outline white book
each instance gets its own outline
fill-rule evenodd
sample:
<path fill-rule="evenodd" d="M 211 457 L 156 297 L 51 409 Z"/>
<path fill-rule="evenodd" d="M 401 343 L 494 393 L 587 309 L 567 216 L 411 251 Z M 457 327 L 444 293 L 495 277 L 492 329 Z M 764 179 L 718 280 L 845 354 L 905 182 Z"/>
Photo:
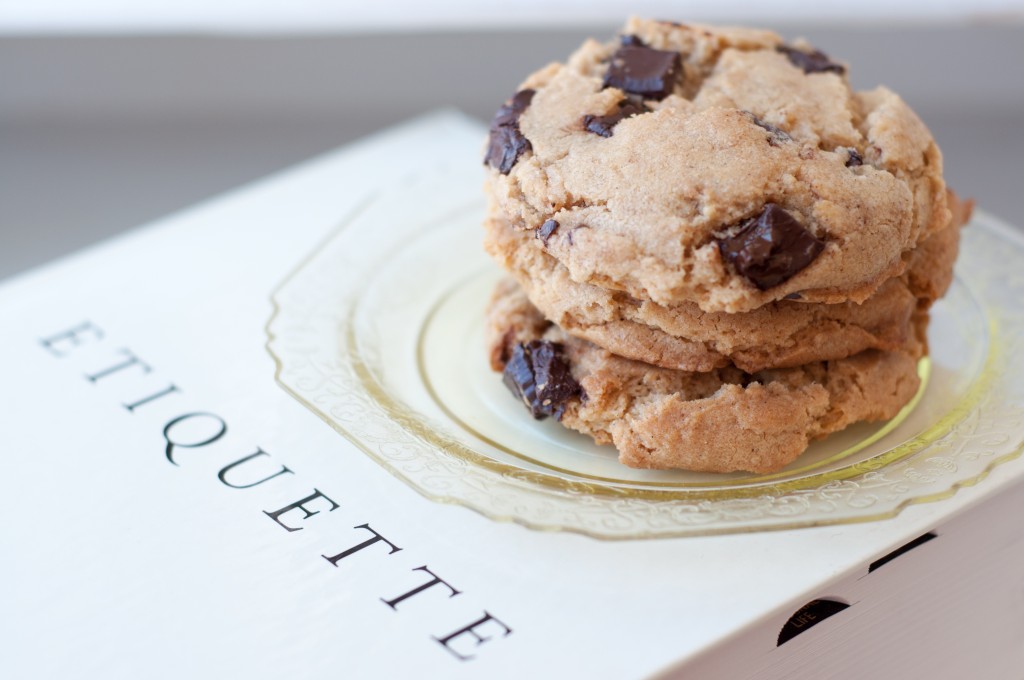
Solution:
<path fill-rule="evenodd" d="M 332 426 L 352 415 L 294 398 L 311 384 L 291 384 L 266 348 L 274 300 L 295 305 L 287 281 L 335 244 L 339 224 L 408 177 L 428 178 L 438 211 L 455 190 L 478 202 L 479 183 L 444 190 L 442 165 L 475 177 L 484 129 L 455 113 L 422 118 L 268 178 L 0 285 L 0 346 L 6 369 L 0 389 L 0 494 L 5 520 L 0 535 L 0 676 L 14 678 L 549 677 L 854 678 L 891 669 L 929 669 L 932 677 L 964 677 L 963 668 L 983 669 L 975 677 L 1012 677 L 1024 664 L 1020 609 L 1024 542 L 1019 400 L 982 447 L 996 461 L 965 481 L 937 474 L 935 501 L 900 507 L 887 519 L 790 529 L 786 517 L 724 528 L 735 533 L 699 536 L 682 524 L 635 536 L 610 524 L 605 532 L 573 523 L 570 499 L 551 493 L 559 525 L 537 530 L 535 498 L 499 513 L 482 501 L 473 508 L 451 476 L 452 496 L 427 497 L 415 467 L 417 450 L 366 443 L 373 420 L 359 418 L 348 438 Z M 778 646 L 779 633 L 796 610 L 817 597 L 841 600 L 849 607 Z M 938 536 L 868 573 L 869 564 L 930 531 Z M 572 500 L 584 515 L 597 501 L 582 495 Z M 954 446 L 943 459 L 965 471 Z M 302 334 L 271 341 L 294 349 Z M 328 308 L 312 310 L 309 319 L 332 318 Z M 403 469 L 394 460 L 407 453 L 414 459 Z"/>

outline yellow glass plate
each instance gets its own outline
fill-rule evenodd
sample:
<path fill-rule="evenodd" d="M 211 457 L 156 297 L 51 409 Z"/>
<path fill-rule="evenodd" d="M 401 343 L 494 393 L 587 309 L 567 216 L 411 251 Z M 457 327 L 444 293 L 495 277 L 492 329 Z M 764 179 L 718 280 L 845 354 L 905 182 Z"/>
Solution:
<path fill-rule="evenodd" d="M 982 479 L 994 466 L 1020 456 L 1024 442 L 1024 274 L 1024 237 L 988 215 L 979 214 L 964 235 L 956 282 L 932 313 L 930 358 L 921 362 L 922 389 L 898 417 L 886 423 L 860 424 L 817 442 L 787 469 L 768 475 L 635 470 L 619 465 L 613 448 L 597 445 L 551 421 L 534 421 L 488 368 L 483 342 L 484 306 L 500 273 L 481 250 L 483 200 L 477 197 L 478 169 L 439 166 L 434 172 L 407 178 L 365 203 L 273 293 L 274 313 L 268 324 L 268 349 L 277 363 L 277 379 L 284 388 L 389 471 L 432 500 L 464 505 L 496 520 L 513 521 L 537 529 L 574 531 L 601 538 L 643 538 L 752 531 L 870 520 L 893 516 L 909 503 L 938 500 Z"/>

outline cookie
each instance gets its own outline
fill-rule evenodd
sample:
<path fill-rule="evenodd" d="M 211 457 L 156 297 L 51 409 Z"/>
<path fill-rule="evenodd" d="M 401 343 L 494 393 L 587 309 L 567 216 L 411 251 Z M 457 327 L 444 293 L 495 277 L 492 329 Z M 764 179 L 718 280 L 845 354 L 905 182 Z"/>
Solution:
<path fill-rule="evenodd" d="M 485 225 L 485 249 L 519 282 L 534 305 L 565 332 L 591 342 L 618 355 L 667 368 L 691 371 L 706 371 L 732 363 L 747 372 L 847 357 L 868 349 L 895 351 L 914 341 L 914 313 L 924 311 L 944 293 L 950 282 L 959 242 L 959 229 L 969 216 L 971 205 L 961 203 L 950 193 L 949 204 L 956 207 L 954 220 L 944 229 L 924 240 L 920 246 L 906 255 L 908 266 L 903 276 L 890 279 L 862 304 L 848 302 L 831 305 L 784 299 L 744 313 L 703 312 L 694 302 L 666 305 L 634 298 L 625 293 L 573 281 L 567 269 L 545 251 L 556 230 L 540 228 L 535 234 L 513 230 L 506 220 L 489 219 Z"/>
<path fill-rule="evenodd" d="M 846 80 L 846 67 L 804 44 L 785 45 L 775 33 L 632 19 L 614 43 L 585 42 L 564 64 L 551 64 L 530 76 L 492 122 L 486 158 L 490 217 L 525 232 L 548 231 L 546 252 L 563 266 L 572 280 L 668 306 L 690 302 L 707 312 L 746 312 L 798 293 L 803 301 L 824 303 L 863 302 L 906 268 L 906 254 L 949 223 L 940 152 L 926 127 L 898 96 L 885 88 L 855 93 Z"/>
<path fill-rule="evenodd" d="M 505 383 L 537 418 L 553 416 L 567 427 L 592 437 L 599 444 L 612 443 L 619 451 L 619 461 L 630 467 L 718 472 L 746 471 L 766 474 L 784 467 L 802 453 L 811 441 L 860 421 L 891 419 L 913 396 L 920 385 L 916 369 L 920 345 L 899 353 L 870 350 L 845 359 L 748 374 L 731 366 L 700 373 L 667 369 L 619 357 L 568 334 L 544 319 L 512 279 L 498 285 L 489 312 L 488 342 L 493 369 L 503 371 Z"/>

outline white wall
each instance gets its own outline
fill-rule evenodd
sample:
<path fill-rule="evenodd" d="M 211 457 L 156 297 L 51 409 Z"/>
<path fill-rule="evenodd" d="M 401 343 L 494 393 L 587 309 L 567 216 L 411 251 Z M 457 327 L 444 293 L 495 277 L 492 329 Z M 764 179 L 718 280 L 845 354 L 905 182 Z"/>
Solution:
<path fill-rule="evenodd" d="M 630 14 L 670 19 L 723 21 L 737 24 L 791 22 L 891 23 L 896 22 L 1021 22 L 1024 18 L 1024 0 L 760 0 L 518 0 L 38 0 L 3 0 L 0 4 L 0 33 L 87 33 L 213 31 L 271 33 L 312 32 L 352 32 L 370 30 L 414 30 L 428 28 L 510 28 L 548 26 L 560 27 L 617 23 Z"/>

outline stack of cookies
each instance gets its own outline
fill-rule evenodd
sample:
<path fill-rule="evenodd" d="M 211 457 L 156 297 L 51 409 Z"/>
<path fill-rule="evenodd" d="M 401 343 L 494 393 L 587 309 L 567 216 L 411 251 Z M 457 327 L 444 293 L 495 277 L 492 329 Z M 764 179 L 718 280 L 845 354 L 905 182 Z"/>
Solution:
<path fill-rule="evenodd" d="M 511 276 L 496 289 L 489 313 L 490 363 L 536 418 L 552 416 L 562 424 L 618 449 L 622 464 L 642 468 L 769 472 L 789 464 L 814 440 L 858 421 L 890 419 L 913 397 L 919 386 L 917 363 L 927 350 L 928 309 L 950 284 L 960 230 L 970 211 L 944 188 L 941 155 L 926 127 L 898 96 L 884 88 L 854 93 L 847 82 L 846 67 L 804 43 L 787 44 L 772 32 L 632 19 L 612 43 L 586 42 L 563 64 L 552 64 L 531 75 L 493 118 L 486 152 L 488 209 L 484 248 Z"/>

